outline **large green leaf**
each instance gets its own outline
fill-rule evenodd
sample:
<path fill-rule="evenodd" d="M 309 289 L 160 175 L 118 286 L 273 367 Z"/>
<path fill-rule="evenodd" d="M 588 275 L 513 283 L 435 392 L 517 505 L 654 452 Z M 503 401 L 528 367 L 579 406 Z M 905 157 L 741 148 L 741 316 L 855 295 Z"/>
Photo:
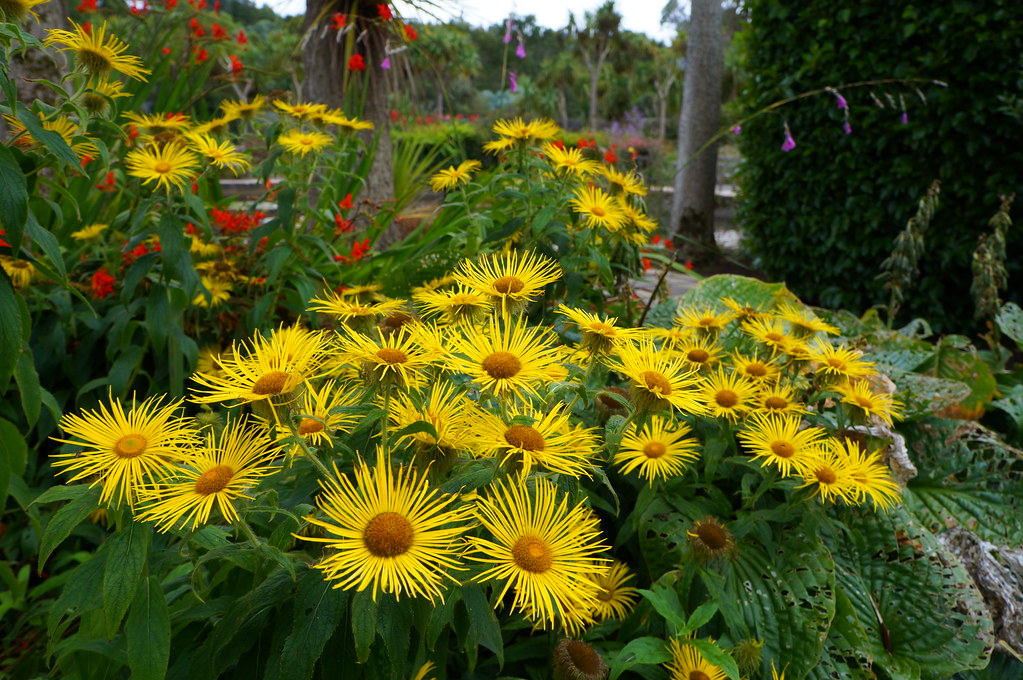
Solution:
<path fill-rule="evenodd" d="M 280 679 L 285 680 L 302 680 L 312 677 L 316 662 L 338 625 L 346 609 L 348 597 L 347 591 L 332 588 L 324 579 L 321 571 L 307 568 L 298 580 L 292 631 L 285 642 L 280 661 Z"/>
<path fill-rule="evenodd" d="M 47 524 L 40 542 L 38 566 L 41 572 L 47 559 L 56 547 L 83 521 L 99 506 L 100 488 L 96 486 L 89 489 L 57 511 Z"/>
<path fill-rule="evenodd" d="M 12 250 L 11 255 L 17 259 L 21 243 L 24 226 L 27 218 L 28 208 L 28 193 L 25 175 L 9 149 L 5 146 L 0 145 L 0 224 L 6 231 L 6 240 L 11 246 Z"/>
<path fill-rule="evenodd" d="M 107 560 L 103 581 L 103 606 L 107 637 L 113 637 L 136 594 L 146 561 L 152 534 L 152 526 L 132 521 L 108 541 L 109 556 Z"/>
<path fill-rule="evenodd" d="M 18 302 L 18 295 L 5 271 L 0 270 L 0 392 L 5 391 L 16 366 L 22 344 L 21 329 L 21 312 Z"/>
<path fill-rule="evenodd" d="M 170 615 L 163 590 L 157 577 L 151 576 L 141 583 L 131 606 L 131 610 L 125 625 L 125 634 L 127 641 L 128 657 L 132 680 L 161 680 L 165 678 L 170 655 L 171 637 L 171 628 Z"/>
<path fill-rule="evenodd" d="M 1023 349 L 1023 310 L 1016 304 L 1012 302 L 1006 302 L 1000 309 L 994 320 L 1001 331 L 1015 342 L 1017 346 Z"/>
<path fill-rule="evenodd" d="M 904 405 L 903 414 L 906 419 L 926 417 L 946 407 L 959 404 L 969 397 L 972 391 L 969 385 L 957 380 L 951 380 L 911 373 L 896 373 L 891 376 L 898 388 L 898 395 Z"/>
<path fill-rule="evenodd" d="M 859 626 L 865 632 L 868 648 L 854 651 L 870 659 L 894 680 L 917 678 L 946 678 L 959 671 L 986 666 L 993 642 L 992 625 L 982 598 L 963 567 L 900 505 L 887 514 L 853 511 L 844 512 L 849 531 L 831 541 L 838 583 L 850 602 Z"/>
<path fill-rule="evenodd" d="M 705 577 L 703 580 L 720 605 L 720 611 L 733 635 L 763 639 L 766 658 L 782 659 L 789 664 L 785 677 L 795 680 L 805 677 L 817 663 L 835 611 L 835 569 L 829 551 L 808 527 L 784 528 L 769 546 L 749 536 L 738 543 L 735 557 L 724 565 L 723 579 Z"/>
<path fill-rule="evenodd" d="M 753 278 L 734 275 L 715 275 L 702 280 L 682 297 L 680 304 L 725 309 L 720 300 L 725 297 L 730 298 L 745 306 L 766 310 L 772 309 L 781 301 L 797 302 L 795 296 L 781 283 L 769 283 Z"/>

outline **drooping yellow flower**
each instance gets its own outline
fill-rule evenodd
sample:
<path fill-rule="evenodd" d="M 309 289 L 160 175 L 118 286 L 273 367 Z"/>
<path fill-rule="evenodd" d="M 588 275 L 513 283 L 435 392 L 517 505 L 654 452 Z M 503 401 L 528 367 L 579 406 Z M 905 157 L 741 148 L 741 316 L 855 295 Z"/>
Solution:
<path fill-rule="evenodd" d="M 656 411 L 674 408 L 686 413 L 701 414 L 706 413 L 706 407 L 700 395 L 700 381 L 697 371 L 691 368 L 680 358 L 672 358 L 668 352 L 658 349 L 651 340 L 644 339 L 634 344 L 623 344 L 617 348 L 617 356 L 607 359 L 608 367 L 632 380 L 632 397 L 639 407 Z"/>
<path fill-rule="evenodd" d="M 838 347 L 833 346 L 830 342 L 824 341 L 811 347 L 810 356 L 811 361 L 818 362 L 818 372 L 831 377 L 843 378 L 847 380 L 867 377 L 876 373 L 873 362 L 863 360 L 863 353 L 843 345 Z"/>
<path fill-rule="evenodd" d="M 106 115 L 110 109 L 110 100 L 117 98 L 128 97 L 132 94 L 122 90 L 122 82 L 118 80 L 102 80 L 92 84 L 82 94 L 82 101 L 84 108 L 92 115 Z"/>
<path fill-rule="evenodd" d="M 207 122 L 195 125 L 190 131 L 194 134 L 200 134 L 214 136 L 214 137 L 225 135 L 230 131 L 230 123 L 237 119 L 237 117 L 225 115 L 214 119 Z"/>
<path fill-rule="evenodd" d="M 551 381 L 559 356 L 554 348 L 555 338 L 550 330 L 540 328 L 530 328 L 522 322 L 502 324 L 493 317 L 485 328 L 469 328 L 463 336 L 453 336 L 450 341 L 454 354 L 448 358 L 447 362 L 450 369 L 468 376 L 483 389 L 500 398 L 506 399 L 514 395 L 539 395 L 538 389 Z"/>
<path fill-rule="evenodd" d="M 625 216 L 627 221 L 625 227 L 632 236 L 631 241 L 642 245 L 646 243 L 646 239 L 645 234 L 649 234 L 657 229 L 657 222 L 652 219 L 643 212 L 635 207 L 627 200 L 620 198 L 616 198 L 616 205 Z M 636 237 L 642 237 L 641 241 L 636 239 Z"/>
<path fill-rule="evenodd" d="M 94 239 L 104 232 L 109 228 L 109 224 L 94 223 L 72 233 L 71 236 L 74 240 L 85 241 Z"/>
<path fill-rule="evenodd" d="M 262 95 L 256 95 L 251 101 L 247 102 L 239 100 L 224 100 L 219 105 L 225 117 L 232 118 L 237 118 L 245 120 L 250 120 L 261 110 L 266 106 L 266 98 Z"/>
<path fill-rule="evenodd" d="M 137 516 L 138 521 L 154 523 L 159 531 L 164 532 L 179 526 L 193 530 L 207 523 L 215 505 L 226 522 L 235 522 L 239 518 L 233 502 L 239 499 L 252 499 L 246 492 L 263 478 L 276 472 L 280 467 L 272 462 L 279 454 L 279 446 L 268 437 L 265 429 L 254 427 L 244 418 L 228 422 L 218 436 L 211 430 L 207 431 L 204 445 L 195 449 L 174 472 L 173 476 L 144 491 L 142 495 L 144 503 Z"/>
<path fill-rule="evenodd" d="M 387 300 L 379 302 L 364 301 L 358 295 L 354 295 L 349 292 L 341 293 L 325 290 L 321 297 L 312 298 L 306 311 L 327 313 L 338 319 L 342 324 L 359 331 L 369 332 L 371 328 L 378 318 L 403 310 L 407 305 L 406 300 Z"/>
<path fill-rule="evenodd" d="M 742 329 L 745 334 L 769 348 L 774 353 L 787 353 L 792 346 L 799 344 L 799 340 L 787 332 L 782 321 L 771 317 L 763 317 L 753 319 L 742 324 Z"/>
<path fill-rule="evenodd" d="M 624 173 L 611 166 L 605 165 L 599 165 L 599 172 L 607 178 L 611 186 L 611 192 L 615 194 L 631 194 L 641 196 L 647 195 L 647 190 L 639 176 L 632 170 Z"/>
<path fill-rule="evenodd" d="M 776 468 L 785 476 L 801 474 L 817 455 L 826 432 L 820 427 L 800 428 L 801 419 L 799 415 L 776 414 L 772 413 L 755 412 L 748 417 L 742 430 L 736 436 L 754 460 L 760 459 L 761 467 L 771 466 Z"/>
<path fill-rule="evenodd" d="M 854 462 L 845 446 L 838 440 L 832 437 L 828 437 L 822 440 L 822 445 L 816 450 L 815 454 L 799 472 L 804 481 L 800 488 L 809 487 L 813 489 L 813 495 L 818 496 L 824 501 L 834 503 L 839 499 L 850 505 L 858 504 L 861 492 L 853 478 Z"/>
<path fill-rule="evenodd" d="M 330 135 L 315 131 L 303 131 L 296 129 L 291 129 L 277 138 L 277 142 L 283 146 L 290 153 L 305 155 L 311 152 L 319 152 L 335 141 Z"/>
<path fill-rule="evenodd" d="M 599 447 L 599 443 L 594 430 L 573 426 L 569 415 L 560 404 L 545 414 L 530 407 L 512 410 L 505 419 L 492 414 L 480 417 L 477 427 L 479 454 L 501 458 L 501 464 L 517 468 L 523 479 L 535 467 L 552 472 L 576 477 L 591 476 L 589 471 L 594 465 L 594 458 Z"/>
<path fill-rule="evenodd" d="M 211 165 L 220 168 L 230 169 L 235 175 L 251 166 L 251 160 L 239 151 L 233 144 L 227 141 L 218 141 L 205 133 L 200 132 L 187 135 L 188 142 L 194 150 L 208 159 Z"/>
<path fill-rule="evenodd" d="M 342 115 L 336 116 L 328 116 L 324 114 L 319 116 L 320 120 L 326 124 L 332 124 L 338 126 L 340 133 L 350 134 L 365 130 L 372 130 L 375 126 L 373 122 L 359 119 Z"/>
<path fill-rule="evenodd" d="M 687 465 L 700 457 L 700 442 L 691 436 L 691 429 L 684 423 L 655 416 L 639 430 L 634 423 L 625 433 L 619 449 L 614 456 L 613 462 L 624 475 L 637 470 L 641 479 L 648 479 L 651 486 L 658 477 L 666 479 L 684 474 Z"/>
<path fill-rule="evenodd" d="M 854 381 L 847 381 L 838 385 L 834 388 L 842 397 L 841 402 L 852 406 L 853 413 L 863 418 L 875 415 L 891 427 L 894 419 L 900 419 L 901 403 L 890 394 L 873 390 L 868 380 L 861 379 Z"/>
<path fill-rule="evenodd" d="M 38 16 L 33 10 L 33 8 L 48 1 L 49 0 L 0 0 L 0 15 L 6 22 L 13 23 L 21 23 L 30 13 L 38 22 Z"/>
<path fill-rule="evenodd" d="M 590 579 L 591 574 L 604 574 L 608 569 L 609 560 L 597 556 L 609 547 L 603 542 L 596 517 L 581 504 L 569 507 L 567 494 L 560 497 L 554 484 L 544 478 L 536 478 L 531 494 L 526 484 L 513 481 L 495 483 L 489 487 L 487 496 L 478 500 L 476 513 L 480 522 L 494 539 L 469 537 L 475 552 L 468 558 L 492 566 L 473 578 L 477 581 L 503 580 L 504 584 L 496 601 L 500 603 L 510 589 L 514 596 L 512 608 L 525 614 L 545 628 L 553 628 L 559 619 L 575 616 L 580 609 L 593 610 L 597 590 Z"/>
<path fill-rule="evenodd" d="M 423 306 L 424 313 L 428 316 L 442 316 L 445 321 L 454 324 L 473 324 L 482 322 L 491 312 L 493 308 L 492 298 L 488 295 L 471 290 L 463 284 L 459 284 L 455 290 L 424 291 L 413 293 L 413 299 Z"/>
<path fill-rule="evenodd" d="M 300 102 L 294 105 L 289 104 L 283 100 L 275 99 L 272 103 L 277 110 L 286 114 L 300 121 L 309 119 L 314 116 L 326 112 L 328 107 L 324 104 L 320 104 L 308 102 Z"/>
<path fill-rule="evenodd" d="M 499 154 L 512 148 L 516 145 L 516 140 L 512 138 L 505 137 L 485 143 L 482 148 L 484 152 L 489 153 Z"/>
<path fill-rule="evenodd" d="M 670 680 L 724 680 L 728 677 L 723 669 L 707 661 L 698 650 L 685 639 L 672 638 L 669 642 L 669 649 L 672 659 L 669 663 L 665 664 L 670 676 Z"/>
<path fill-rule="evenodd" d="M 129 77 L 145 82 L 150 71 L 144 68 L 141 59 L 126 53 L 128 45 L 113 35 L 106 39 L 107 22 L 92 26 L 87 30 L 72 20 L 69 20 L 75 30 L 49 29 L 43 45 L 50 46 L 60 46 L 57 51 L 71 51 L 76 67 L 95 78 L 103 78 L 115 70 Z"/>
<path fill-rule="evenodd" d="M 161 479 L 169 473 L 175 461 L 187 460 L 198 440 L 198 433 L 188 420 L 179 416 L 181 399 L 163 405 L 163 397 L 152 397 L 137 405 L 134 395 L 127 412 L 120 400 L 114 397 L 109 404 L 100 403 L 98 411 L 83 411 L 81 415 L 67 414 L 61 420 L 60 427 L 70 439 L 52 438 L 56 441 L 74 445 L 82 450 L 64 454 L 54 454 L 51 465 L 64 473 L 74 473 L 69 483 L 88 478 L 91 486 L 102 484 L 101 502 L 125 503 L 134 508 L 140 488 L 151 481 Z"/>
<path fill-rule="evenodd" d="M 715 336 L 725 329 L 735 317 L 732 312 L 719 312 L 711 308 L 686 305 L 679 309 L 674 320 L 675 325 L 685 328 L 690 328 L 698 332 Z"/>
<path fill-rule="evenodd" d="M 25 288 L 30 285 L 36 274 L 36 270 L 33 264 L 24 260 L 18 260 L 6 257 L 0 257 L 0 265 L 11 279 L 12 283 L 15 288 Z"/>
<path fill-rule="evenodd" d="M 431 602 L 438 598 L 443 599 L 444 580 L 456 581 L 448 572 L 462 569 L 459 562 L 462 551 L 461 535 L 470 526 L 471 508 L 450 509 L 456 497 L 429 488 L 428 479 L 419 476 L 413 469 L 401 467 L 395 473 L 386 457 L 380 456 L 374 469 L 361 462 L 354 469 L 354 485 L 347 475 L 339 475 L 335 466 L 335 479 L 319 480 L 323 492 L 317 495 L 317 505 L 327 517 L 326 521 L 310 517 L 307 521 L 325 530 L 326 538 L 295 536 L 303 540 L 325 543 L 330 552 L 314 565 L 335 588 L 362 590 L 370 587 L 374 601 L 378 592 L 427 598 Z"/>
<path fill-rule="evenodd" d="M 125 157 L 125 164 L 129 175 L 142 178 L 144 185 L 155 181 L 159 187 L 182 189 L 196 178 L 200 160 L 194 153 L 175 143 L 161 145 L 153 145 L 130 150 Z"/>
<path fill-rule="evenodd" d="M 229 300 L 234 287 L 231 282 L 223 279 L 202 276 L 201 281 L 203 288 L 210 294 L 208 299 L 206 293 L 201 291 L 197 294 L 193 300 L 193 304 L 199 307 L 206 308 L 214 308 L 218 307 Z"/>
<path fill-rule="evenodd" d="M 359 418 L 355 414 L 339 410 L 343 407 L 355 405 L 356 401 L 350 391 L 343 388 L 333 380 L 327 380 L 317 389 L 308 384 L 300 401 L 296 405 L 296 417 L 295 432 L 313 447 L 330 446 L 336 433 L 349 433 Z M 276 430 L 278 439 L 290 437 L 293 433 L 291 428 L 285 423 L 277 425 L 270 423 Z M 300 451 L 300 447 L 295 444 L 290 453 L 295 454 Z"/>
<path fill-rule="evenodd" d="M 601 228 L 613 232 L 623 228 L 627 222 L 627 217 L 620 209 L 612 197 L 598 188 L 590 186 L 584 186 L 577 189 L 573 197 L 569 202 L 573 209 L 585 219 L 585 225 L 590 228 Z"/>
<path fill-rule="evenodd" d="M 575 324 L 581 332 L 581 340 L 580 347 L 586 351 L 596 355 L 605 355 L 609 353 L 618 345 L 641 337 L 644 333 L 643 329 L 622 327 L 617 325 L 618 321 L 617 317 L 607 317 L 603 319 L 596 315 L 580 309 L 572 308 L 562 304 L 556 311 L 565 316 Z"/>
<path fill-rule="evenodd" d="M 415 334 L 397 333 L 386 336 L 377 328 L 375 338 L 350 330 L 337 335 L 338 362 L 352 365 L 359 369 L 366 385 L 375 389 L 381 389 L 392 384 L 404 390 L 416 387 L 426 378 L 425 371 L 432 366 L 436 357 L 434 353 L 419 343 Z"/>
<path fill-rule="evenodd" d="M 79 127 L 70 119 L 66 117 L 60 117 L 53 120 L 45 120 L 40 118 L 41 127 L 45 130 L 55 132 L 63 139 L 80 160 L 87 156 L 98 156 L 98 150 L 93 140 L 85 136 Z M 23 148 L 38 150 L 45 148 L 43 144 L 37 140 L 27 130 L 22 122 L 13 116 L 5 114 L 3 115 L 16 139 L 14 143 Z"/>
<path fill-rule="evenodd" d="M 875 509 L 885 512 L 900 501 L 901 489 L 892 477 L 890 469 L 881 460 L 881 451 L 876 451 L 869 453 L 859 444 L 846 438 L 842 444 L 848 453 L 850 465 L 850 475 L 858 501 L 869 499 Z"/>
<path fill-rule="evenodd" d="M 814 335 L 821 332 L 836 336 L 840 332 L 838 328 L 823 321 L 806 308 L 786 301 L 782 301 L 775 312 L 778 317 L 788 322 L 792 325 L 794 333 L 797 337 L 805 337 Z"/>
<path fill-rule="evenodd" d="M 615 561 L 606 573 L 590 575 L 590 579 L 599 589 L 596 597 L 597 601 L 594 613 L 597 620 L 602 621 L 610 619 L 624 619 L 634 607 L 638 597 L 637 588 L 626 585 L 635 576 L 624 563 Z"/>
<path fill-rule="evenodd" d="M 552 143 L 548 143 L 543 146 L 543 152 L 555 170 L 562 171 L 562 175 L 570 175 L 583 176 L 598 171 L 599 163 L 594 160 L 584 159 L 581 149 L 575 148 L 566 148 Z"/>
<path fill-rule="evenodd" d="M 432 383 L 428 391 L 422 394 L 412 393 L 400 393 L 390 402 L 390 418 L 397 430 L 421 421 L 426 422 L 434 427 L 436 435 L 422 431 L 403 435 L 396 440 L 397 444 L 409 443 L 424 451 L 437 451 L 443 454 L 475 450 L 478 438 L 476 428 L 480 415 L 474 401 L 468 398 L 451 382 L 442 381 Z"/>
<path fill-rule="evenodd" d="M 482 166 L 480 162 L 476 160 L 465 160 L 456 167 L 451 166 L 436 173 L 430 180 L 431 186 L 435 192 L 456 188 L 459 184 L 464 184 L 469 182 L 473 173 L 479 170 Z"/>
<path fill-rule="evenodd" d="M 562 274 L 560 266 L 550 258 L 533 252 L 511 253 L 504 255 L 485 255 L 477 261 L 463 260 L 453 274 L 454 280 L 472 289 L 491 296 L 495 305 L 499 307 L 504 315 L 519 311 L 529 302 L 541 294 L 545 286 L 560 279 Z"/>
<path fill-rule="evenodd" d="M 141 135 L 143 140 L 151 141 L 159 137 L 162 141 L 173 137 L 179 144 L 183 142 L 177 137 L 192 129 L 192 122 L 189 116 L 179 113 L 159 113 L 149 114 L 130 111 L 121 115 Z"/>

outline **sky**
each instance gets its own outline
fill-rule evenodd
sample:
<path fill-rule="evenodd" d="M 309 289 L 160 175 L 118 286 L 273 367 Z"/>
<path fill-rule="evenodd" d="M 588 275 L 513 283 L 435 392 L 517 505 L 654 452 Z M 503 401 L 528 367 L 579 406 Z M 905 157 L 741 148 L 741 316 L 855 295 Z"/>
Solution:
<path fill-rule="evenodd" d="M 538 24 L 552 28 L 563 28 L 568 24 L 569 16 L 573 13 L 580 22 L 585 11 L 595 11 L 605 0 L 510 0 L 506 2 L 495 0 L 435 0 L 441 8 L 434 11 L 437 19 L 444 20 L 461 17 L 472 25 L 485 26 L 503 22 L 513 12 L 518 16 L 535 15 Z M 662 27 L 658 24 L 666 0 L 616 0 L 616 9 L 623 17 L 623 29 L 643 33 L 662 42 L 670 42 L 675 32 L 673 27 Z M 305 13 L 305 0 L 261 0 L 279 13 L 287 16 Z M 404 2 L 398 0 L 395 4 L 402 16 L 415 17 Z"/>

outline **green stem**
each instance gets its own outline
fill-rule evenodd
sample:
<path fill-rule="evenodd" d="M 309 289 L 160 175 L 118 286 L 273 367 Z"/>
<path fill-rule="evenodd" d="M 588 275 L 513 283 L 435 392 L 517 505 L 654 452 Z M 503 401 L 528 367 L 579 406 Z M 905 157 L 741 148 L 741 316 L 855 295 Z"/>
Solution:
<path fill-rule="evenodd" d="M 304 453 L 314 465 L 325 479 L 333 479 L 334 475 L 325 465 L 308 445 L 303 437 L 299 433 L 297 429 L 289 416 L 288 421 L 288 425 L 293 435 L 302 449 Z"/>
<path fill-rule="evenodd" d="M 743 504 L 743 509 L 752 509 L 763 494 L 769 489 L 773 487 L 774 483 L 778 480 L 779 474 L 777 468 L 772 467 L 770 473 L 764 478 L 759 486 L 752 496 Z"/>
<path fill-rule="evenodd" d="M 237 528 L 239 528 L 249 541 L 257 550 L 262 547 L 262 543 L 249 524 L 243 518 L 239 517 L 234 523 Z"/>
<path fill-rule="evenodd" d="M 383 402 L 384 416 L 381 422 L 381 449 L 385 457 L 388 453 L 388 440 L 389 408 L 391 396 L 391 385 L 386 385 L 384 389 Z"/>

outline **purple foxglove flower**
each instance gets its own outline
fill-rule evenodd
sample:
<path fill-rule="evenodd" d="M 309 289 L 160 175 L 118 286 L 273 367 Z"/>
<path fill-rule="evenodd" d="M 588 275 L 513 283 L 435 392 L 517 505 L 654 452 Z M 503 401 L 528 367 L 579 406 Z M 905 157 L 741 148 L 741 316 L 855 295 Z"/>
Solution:
<path fill-rule="evenodd" d="M 512 32 L 514 24 L 514 20 L 510 17 L 509 17 L 506 23 L 506 30 L 502 40 L 504 44 L 510 43 L 512 38 Z"/>
<path fill-rule="evenodd" d="M 908 116 L 907 112 L 903 111 L 901 115 L 901 123 L 905 125 L 906 124 L 908 124 Z"/>
<path fill-rule="evenodd" d="M 527 56 L 525 51 L 523 42 L 520 40 L 516 49 L 515 53 L 518 58 L 523 59 Z"/>
<path fill-rule="evenodd" d="M 511 93 L 517 92 L 518 87 L 516 74 L 513 72 L 509 72 L 509 88 Z"/>
<path fill-rule="evenodd" d="M 380 64 L 381 69 L 390 69 L 391 67 L 389 56 L 388 56 L 384 58 Z"/>
<path fill-rule="evenodd" d="M 843 128 L 844 131 L 846 135 L 848 135 L 852 133 L 852 129 L 850 124 L 849 121 L 845 121 Z"/>
<path fill-rule="evenodd" d="M 839 93 L 835 91 L 835 95 L 837 99 L 837 109 L 848 109 L 848 103 L 846 99 Z"/>
<path fill-rule="evenodd" d="M 730 129 L 732 133 L 737 135 L 741 133 L 741 125 L 737 125 Z"/>
<path fill-rule="evenodd" d="M 785 138 L 781 147 L 782 152 L 789 152 L 797 146 L 790 132 L 786 126 L 785 134 Z"/>

